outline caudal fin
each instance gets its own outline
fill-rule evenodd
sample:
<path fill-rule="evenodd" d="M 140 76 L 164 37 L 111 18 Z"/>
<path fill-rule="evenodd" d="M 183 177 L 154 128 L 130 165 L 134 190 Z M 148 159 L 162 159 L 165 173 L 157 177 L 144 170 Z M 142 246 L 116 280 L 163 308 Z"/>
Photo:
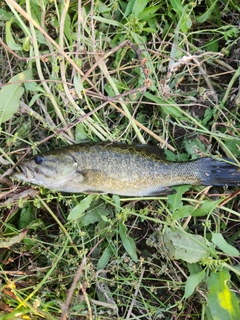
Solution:
<path fill-rule="evenodd" d="M 233 164 L 223 161 L 216 160 L 209 158 L 202 158 L 201 169 L 202 167 L 202 176 L 201 174 L 202 181 L 202 185 L 225 186 L 240 186 L 240 168 L 237 166 Z M 232 162 L 232 160 L 230 159 L 224 159 L 224 160 Z"/>

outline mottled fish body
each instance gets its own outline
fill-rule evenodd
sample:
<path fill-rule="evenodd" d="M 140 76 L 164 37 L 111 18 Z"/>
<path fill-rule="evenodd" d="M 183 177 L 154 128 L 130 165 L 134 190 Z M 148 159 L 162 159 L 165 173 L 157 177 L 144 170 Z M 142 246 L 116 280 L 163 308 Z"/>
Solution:
<path fill-rule="evenodd" d="M 23 172 L 14 173 L 13 176 L 21 180 L 51 189 L 64 192 L 77 193 L 108 193 L 129 196 L 151 196 L 169 194 L 175 191 L 169 187 L 177 185 L 188 184 L 194 185 L 240 186 L 240 174 L 239 169 L 236 165 L 222 161 L 214 160 L 210 158 L 201 158 L 197 160 L 185 162 L 172 162 L 164 160 L 157 151 L 153 151 L 151 147 L 145 146 L 138 146 L 110 143 L 85 143 L 68 146 L 46 152 L 24 161 L 19 165 Z"/>

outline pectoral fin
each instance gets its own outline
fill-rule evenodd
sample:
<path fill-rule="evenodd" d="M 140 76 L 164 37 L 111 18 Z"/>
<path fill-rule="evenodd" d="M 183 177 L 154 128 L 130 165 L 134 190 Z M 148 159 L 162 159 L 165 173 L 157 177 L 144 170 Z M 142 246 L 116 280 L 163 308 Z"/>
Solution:
<path fill-rule="evenodd" d="M 84 170 L 80 172 L 79 173 L 84 177 L 84 181 L 87 183 L 100 183 L 98 184 L 106 182 L 105 179 L 104 173 L 101 171 L 93 169 L 88 169 L 90 170 Z"/>
<path fill-rule="evenodd" d="M 105 175 L 101 171 L 92 169 L 90 170 L 85 170 L 78 173 L 82 178 L 83 176 L 82 183 L 82 188 L 84 188 L 83 192 L 89 194 L 102 194 L 107 193 L 104 191 L 100 189 L 104 186 L 104 183 L 106 183 L 106 179 Z"/>

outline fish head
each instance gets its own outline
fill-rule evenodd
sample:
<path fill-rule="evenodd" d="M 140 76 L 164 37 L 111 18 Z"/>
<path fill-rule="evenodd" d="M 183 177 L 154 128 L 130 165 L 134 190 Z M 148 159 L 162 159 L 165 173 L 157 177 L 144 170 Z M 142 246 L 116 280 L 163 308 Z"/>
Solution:
<path fill-rule="evenodd" d="M 18 166 L 22 172 L 14 172 L 12 176 L 22 181 L 34 184 L 45 187 L 51 189 L 59 190 L 60 191 L 64 189 L 64 187 L 70 185 L 72 180 L 76 179 L 76 175 L 78 175 L 78 179 L 81 177 L 78 174 L 78 164 L 75 160 L 71 155 L 72 154 L 61 156 L 61 154 L 57 155 L 55 154 L 46 154 L 42 155 L 37 155 L 27 160 L 22 161 Z"/>

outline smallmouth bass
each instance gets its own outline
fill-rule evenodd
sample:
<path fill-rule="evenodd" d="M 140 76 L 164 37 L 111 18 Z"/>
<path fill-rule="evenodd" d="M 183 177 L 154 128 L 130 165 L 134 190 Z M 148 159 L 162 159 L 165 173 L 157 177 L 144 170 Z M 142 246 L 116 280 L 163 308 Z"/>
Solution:
<path fill-rule="evenodd" d="M 116 194 L 126 196 L 153 196 L 170 194 L 176 192 L 169 187 L 184 184 L 212 186 L 240 186 L 240 175 L 239 168 L 233 164 L 205 157 L 196 160 L 185 162 L 173 162 L 164 160 L 164 158 L 160 156 L 158 150 L 146 145 L 138 146 L 110 143 L 92 143 L 87 142 L 76 145 L 72 145 L 49 151 L 31 158 L 20 163 L 19 166 L 23 172 L 15 172 L 13 176 L 23 181 L 59 191 L 73 193 L 105 193 Z"/>

